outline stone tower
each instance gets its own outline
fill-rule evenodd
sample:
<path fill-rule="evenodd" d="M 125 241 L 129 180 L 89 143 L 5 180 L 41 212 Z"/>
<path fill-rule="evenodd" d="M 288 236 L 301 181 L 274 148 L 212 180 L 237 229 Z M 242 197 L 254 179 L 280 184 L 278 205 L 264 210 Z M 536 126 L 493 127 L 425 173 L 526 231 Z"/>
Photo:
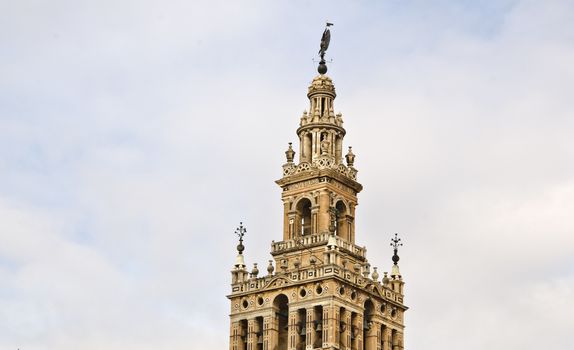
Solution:
<path fill-rule="evenodd" d="M 236 262 L 232 270 L 232 292 L 228 297 L 231 301 L 230 350 L 299 350 L 304 349 L 403 350 L 404 313 L 407 308 L 403 303 L 403 281 L 399 271 L 397 249 L 401 241 L 395 236 L 392 244 L 394 248 L 393 264 L 390 276 L 385 272 L 381 281 L 376 266 L 372 270 L 366 256 L 366 248 L 355 245 L 355 209 L 357 205 L 357 195 L 363 188 L 357 181 L 357 171 L 354 166 L 354 156 L 350 146 L 343 160 L 343 141 L 345 134 L 342 115 L 334 113 L 335 88 L 331 79 L 326 75 L 326 67 L 319 67 L 320 75 L 314 78 L 308 89 L 309 112 L 305 111 L 301 117 L 297 133 L 299 140 L 298 163 L 291 142 L 286 153 L 286 162 L 283 166 L 283 177 L 275 182 L 282 188 L 283 214 L 283 236 L 281 241 L 273 241 L 271 245 L 272 260 L 261 277 L 256 263 L 249 273 L 244 261 L 243 226 L 238 229 L 240 240 Z"/>

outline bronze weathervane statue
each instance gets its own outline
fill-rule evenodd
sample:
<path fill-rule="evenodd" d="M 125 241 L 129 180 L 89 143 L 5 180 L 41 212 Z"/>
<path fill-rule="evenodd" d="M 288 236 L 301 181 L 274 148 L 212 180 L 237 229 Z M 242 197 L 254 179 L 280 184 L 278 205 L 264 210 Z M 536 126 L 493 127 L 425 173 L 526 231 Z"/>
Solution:
<path fill-rule="evenodd" d="M 334 25 L 333 24 L 333 23 L 326 22 L 326 27 L 322 35 L 320 46 L 320 49 L 318 53 L 321 59 L 318 67 L 318 71 L 320 74 L 324 74 L 327 72 L 327 68 L 324 56 L 329 46 L 330 40 L 330 32 L 329 27 Z"/>

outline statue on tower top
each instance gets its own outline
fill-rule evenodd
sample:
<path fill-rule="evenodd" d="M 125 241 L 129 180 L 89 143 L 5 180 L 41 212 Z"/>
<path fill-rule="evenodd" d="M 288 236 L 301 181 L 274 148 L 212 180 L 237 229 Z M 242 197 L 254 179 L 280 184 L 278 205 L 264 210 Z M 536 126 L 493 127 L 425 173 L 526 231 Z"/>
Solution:
<path fill-rule="evenodd" d="M 327 68 L 326 63 L 324 57 L 327 50 L 329 46 L 330 40 L 330 31 L 329 27 L 334 25 L 333 24 L 333 23 L 326 22 L 326 27 L 322 35 L 320 46 L 320 49 L 318 53 L 321 59 L 318 67 L 318 71 L 320 74 L 324 74 L 327 72 Z"/>

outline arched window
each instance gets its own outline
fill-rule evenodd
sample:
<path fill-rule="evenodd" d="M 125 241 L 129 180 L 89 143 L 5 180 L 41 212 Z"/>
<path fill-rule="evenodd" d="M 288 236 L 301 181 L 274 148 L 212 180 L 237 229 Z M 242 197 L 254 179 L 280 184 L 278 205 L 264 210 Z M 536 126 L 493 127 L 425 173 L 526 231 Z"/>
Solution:
<path fill-rule="evenodd" d="M 244 319 L 240 321 L 239 333 L 240 331 L 240 338 L 239 342 L 238 347 L 239 350 L 246 350 L 247 348 L 248 328 L 248 323 L 246 319 Z"/>
<path fill-rule="evenodd" d="M 307 327 L 310 325 L 307 325 L 306 309 L 302 308 L 302 309 L 297 310 L 297 315 L 298 321 L 296 325 L 296 339 L 297 349 L 305 349 L 307 338 Z"/>
<path fill-rule="evenodd" d="M 336 235 L 341 237 L 349 241 L 348 233 L 347 214 L 347 208 L 343 201 L 337 201 L 335 208 L 335 229 Z"/>
<path fill-rule="evenodd" d="M 311 202 L 308 198 L 303 198 L 298 202 L 296 207 L 297 215 L 297 227 L 296 231 L 298 235 L 307 235 L 311 234 L 312 227 L 311 220 Z"/>
<path fill-rule="evenodd" d="M 312 134 L 309 132 L 303 136 L 303 143 L 302 156 L 304 161 L 311 162 L 312 156 L 311 158 L 312 148 Z"/>
<path fill-rule="evenodd" d="M 313 348 L 321 348 L 323 343 L 323 306 L 319 305 L 314 307 L 314 322 L 313 327 L 315 332 Z"/>
<path fill-rule="evenodd" d="M 256 317 L 256 344 L 255 349 L 258 350 L 263 350 L 263 317 L 259 316 L 260 317 Z"/>

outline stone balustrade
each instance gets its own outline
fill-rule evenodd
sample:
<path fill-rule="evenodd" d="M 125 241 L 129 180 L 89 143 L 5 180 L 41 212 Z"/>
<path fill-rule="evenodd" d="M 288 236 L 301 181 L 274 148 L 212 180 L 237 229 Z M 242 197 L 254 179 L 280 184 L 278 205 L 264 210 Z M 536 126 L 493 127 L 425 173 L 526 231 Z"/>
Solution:
<path fill-rule="evenodd" d="M 327 244 L 329 240 L 330 234 L 326 233 L 321 233 L 323 234 L 308 235 L 285 241 L 273 242 L 271 246 L 272 246 L 271 254 L 274 255 L 285 253 L 296 249 L 309 248 L 321 245 Z M 366 258 L 366 248 L 360 247 L 345 240 L 337 236 L 334 236 L 336 244 L 341 250 L 364 259 Z"/>

